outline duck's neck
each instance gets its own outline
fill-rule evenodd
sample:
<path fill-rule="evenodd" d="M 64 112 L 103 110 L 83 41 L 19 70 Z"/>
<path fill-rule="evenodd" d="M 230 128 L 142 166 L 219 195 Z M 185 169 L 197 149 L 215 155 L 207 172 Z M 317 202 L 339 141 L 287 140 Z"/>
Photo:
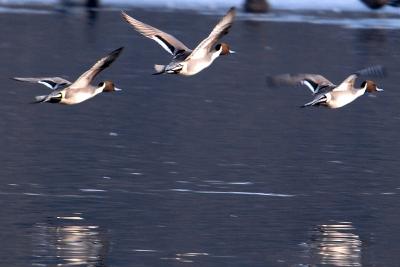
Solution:
<path fill-rule="evenodd" d="M 363 95 L 367 89 L 367 86 L 365 86 L 361 88 L 353 88 L 353 90 L 354 94 L 358 97 Z"/>
<path fill-rule="evenodd" d="M 365 94 L 367 87 L 367 85 L 366 85 L 362 88 L 360 88 L 356 89 L 356 95 L 359 96 L 363 96 L 361 95 Z"/>
<path fill-rule="evenodd" d="M 106 85 L 104 82 L 103 86 L 97 86 L 94 91 L 95 93 L 95 95 L 102 93 Z"/>
<path fill-rule="evenodd" d="M 218 50 L 219 51 L 215 51 L 212 55 L 211 58 L 213 62 L 216 58 L 218 58 L 219 57 L 221 52 Z"/>
<path fill-rule="evenodd" d="M 96 95 L 102 93 L 104 88 L 105 87 L 97 87 L 95 90 L 94 94 Z"/>

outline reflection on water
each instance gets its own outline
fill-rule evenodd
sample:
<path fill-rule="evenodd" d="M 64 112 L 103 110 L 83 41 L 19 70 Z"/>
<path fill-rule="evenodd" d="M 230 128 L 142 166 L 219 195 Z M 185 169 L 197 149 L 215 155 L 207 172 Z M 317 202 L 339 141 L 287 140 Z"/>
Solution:
<path fill-rule="evenodd" d="M 311 243 L 309 245 L 310 250 L 309 251 L 311 258 L 316 259 L 316 262 L 322 264 L 327 264 L 335 266 L 361 266 L 361 251 L 362 243 L 358 235 L 352 233 L 355 229 L 351 222 L 339 222 L 335 224 L 321 225 L 312 231 Z"/>
<path fill-rule="evenodd" d="M 34 226 L 33 243 L 33 261 L 34 265 L 43 266 L 51 265 L 64 266 L 73 266 L 77 265 L 84 266 L 105 266 L 104 262 L 107 251 L 106 243 L 101 238 L 100 230 L 98 226 L 78 225 L 76 221 L 82 221 L 81 217 L 74 216 L 72 217 L 61 217 L 57 218 L 56 225 L 52 223 L 38 223 Z M 74 222 L 72 224 L 67 222 Z"/>

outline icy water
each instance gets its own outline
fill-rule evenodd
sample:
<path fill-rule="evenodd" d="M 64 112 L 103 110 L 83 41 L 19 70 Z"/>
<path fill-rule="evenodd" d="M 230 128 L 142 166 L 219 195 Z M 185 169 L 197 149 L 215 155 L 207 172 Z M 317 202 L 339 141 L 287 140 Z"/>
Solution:
<path fill-rule="evenodd" d="M 233 267 L 298 266 L 397 266 L 400 261 L 399 196 L 400 146 L 398 135 L 400 128 L 399 91 L 400 31 L 370 27 L 350 29 L 342 26 L 248 20 L 240 17 L 226 39 L 238 54 L 217 59 L 215 64 L 195 77 L 151 76 L 153 63 L 167 63 L 170 57 L 156 43 L 139 35 L 124 22 L 117 11 L 92 13 L 79 10 L 73 13 L 51 12 L 28 14 L 0 13 L 1 99 L 0 201 L 1 205 L 0 235 L 1 239 L 0 266 L 229 266 Z M 374 97 L 365 96 L 338 111 L 319 108 L 299 109 L 312 98 L 306 88 L 268 88 L 265 75 L 289 72 L 318 72 L 338 83 L 353 71 L 374 64 L 386 65 L 389 76 L 376 82 L 386 91 Z M 39 85 L 17 83 L 8 78 L 14 76 L 62 75 L 72 80 L 105 54 L 121 46 L 126 46 L 122 56 L 96 80 L 111 79 L 125 91 L 112 94 L 104 94 L 77 106 L 37 105 L 28 104 L 35 95 L 49 92 Z M 162 13 L 135 9 L 127 13 L 170 32 L 192 47 L 208 33 L 219 16 L 177 12 Z"/>

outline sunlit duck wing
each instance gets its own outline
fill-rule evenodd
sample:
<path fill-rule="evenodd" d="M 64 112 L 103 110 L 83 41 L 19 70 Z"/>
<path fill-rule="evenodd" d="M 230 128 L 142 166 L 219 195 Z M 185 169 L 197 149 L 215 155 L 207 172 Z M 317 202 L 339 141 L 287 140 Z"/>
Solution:
<path fill-rule="evenodd" d="M 291 86 L 298 85 L 306 85 L 310 90 L 313 94 L 321 93 L 323 91 L 328 91 L 333 89 L 337 86 L 323 76 L 318 74 L 282 74 L 274 76 L 267 78 L 268 84 L 272 86 L 282 86 L 287 85 Z"/>
<path fill-rule="evenodd" d="M 226 15 L 218 22 L 211 32 L 208 37 L 201 42 L 192 52 L 190 56 L 186 60 L 193 59 L 204 58 L 212 50 L 220 38 L 227 34 L 233 23 L 236 13 L 234 6 L 228 10 Z"/>
<path fill-rule="evenodd" d="M 84 88 L 88 86 L 95 77 L 97 75 L 103 70 L 110 66 L 120 54 L 122 52 L 123 48 L 124 47 L 120 47 L 112 52 L 106 56 L 97 61 L 91 68 L 84 73 L 74 82 L 68 87 L 71 88 Z"/>
<path fill-rule="evenodd" d="M 341 83 L 332 91 L 344 91 L 349 90 L 354 88 L 355 81 L 358 77 L 358 75 L 356 74 L 351 74 Z"/>
<path fill-rule="evenodd" d="M 160 30 L 156 28 L 141 22 L 133 18 L 124 12 L 122 11 L 121 13 L 124 19 L 137 31 L 143 35 L 155 41 L 165 49 L 169 53 L 174 56 L 183 51 L 191 51 L 187 46 L 173 36 Z"/>
<path fill-rule="evenodd" d="M 19 77 L 13 77 L 14 80 L 24 82 L 37 83 L 42 84 L 49 88 L 53 90 L 59 89 L 60 87 L 64 87 L 69 85 L 72 83 L 71 82 L 67 80 L 60 77 L 41 77 L 37 78 L 31 77 L 27 78 Z"/>

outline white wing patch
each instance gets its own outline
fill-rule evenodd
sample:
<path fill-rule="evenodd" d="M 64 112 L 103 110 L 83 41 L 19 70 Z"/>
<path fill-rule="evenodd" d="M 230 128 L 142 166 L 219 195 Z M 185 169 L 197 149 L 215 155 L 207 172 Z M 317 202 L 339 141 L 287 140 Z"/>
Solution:
<path fill-rule="evenodd" d="M 38 81 L 39 84 L 42 84 L 51 89 L 54 90 L 58 88 L 58 84 L 55 84 L 55 86 L 52 86 L 51 84 L 44 81 Z"/>
<path fill-rule="evenodd" d="M 317 88 L 314 88 L 310 82 L 306 80 L 302 80 L 301 83 L 301 84 L 305 85 L 310 89 L 312 93 L 315 93 Z"/>
<path fill-rule="evenodd" d="M 156 36 L 154 36 L 150 39 L 153 39 L 155 41 L 161 46 L 168 52 L 172 55 L 173 55 L 173 51 L 171 51 L 167 44 L 166 44 L 160 39 Z"/>

